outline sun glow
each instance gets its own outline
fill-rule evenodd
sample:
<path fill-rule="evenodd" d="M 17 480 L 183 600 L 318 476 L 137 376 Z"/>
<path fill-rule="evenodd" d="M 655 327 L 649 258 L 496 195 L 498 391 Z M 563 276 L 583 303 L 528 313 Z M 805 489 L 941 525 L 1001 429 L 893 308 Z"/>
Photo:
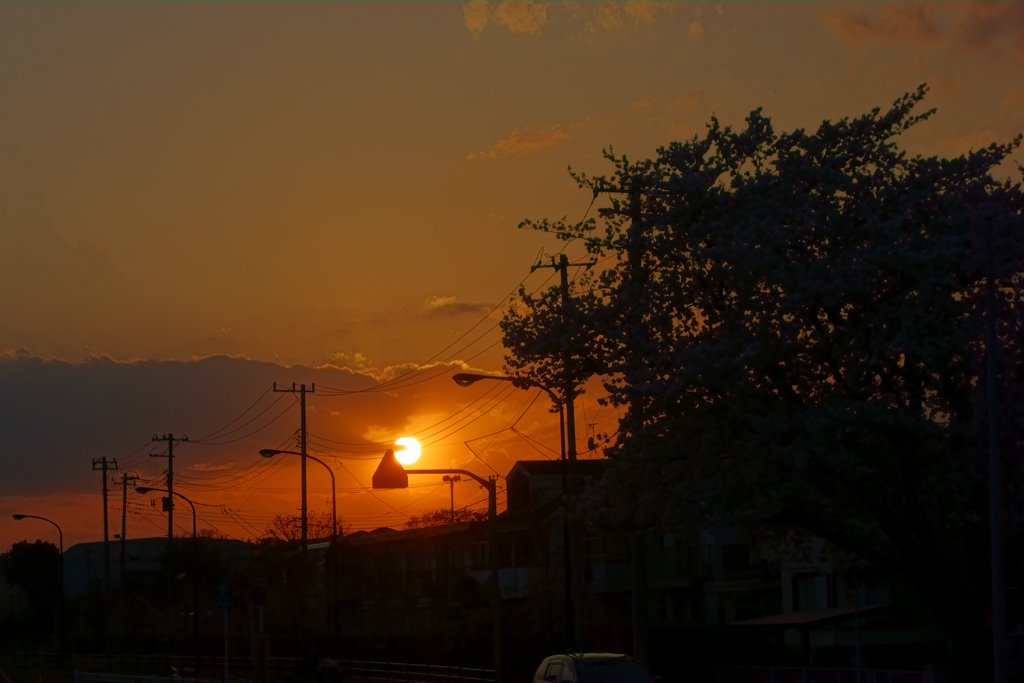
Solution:
<path fill-rule="evenodd" d="M 403 465 L 415 463 L 419 458 L 421 451 L 420 445 L 415 438 L 409 437 L 403 437 L 396 440 L 395 445 L 400 446 L 404 446 L 405 450 L 395 450 L 395 458 Z"/>

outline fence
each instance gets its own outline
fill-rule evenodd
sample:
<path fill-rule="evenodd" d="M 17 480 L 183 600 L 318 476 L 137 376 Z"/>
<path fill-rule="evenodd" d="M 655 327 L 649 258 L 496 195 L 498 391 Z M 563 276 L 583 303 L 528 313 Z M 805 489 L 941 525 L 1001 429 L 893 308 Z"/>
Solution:
<path fill-rule="evenodd" d="M 715 683 L 938 683 L 932 672 L 866 669 L 841 669 L 782 667 L 718 667 L 715 672 Z"/>

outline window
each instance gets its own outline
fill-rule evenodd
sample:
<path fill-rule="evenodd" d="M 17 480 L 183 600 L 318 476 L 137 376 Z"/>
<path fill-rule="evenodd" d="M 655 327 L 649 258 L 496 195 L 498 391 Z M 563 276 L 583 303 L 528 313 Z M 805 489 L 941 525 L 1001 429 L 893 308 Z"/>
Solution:
<path fill-rule="evenodd" d="M 518 474 L 507 481 L 507 492 L 508 510 L 512 512 L 527 511 L 530 506 L 530 494 L 529 479 L 524 475 Z"/>
<path fill-rule="evenodd" d="M 630 657 L 619 657 L 614 659 L 600 660 L 577 660 L 576 665 L 580 683 L 651 683 L 652 679 L 645 669 L 637 662 Z"/>
<path fill-rule="evenodd" d="M 480 541 L 471 543 L 471 566 L 474 568 L 487 568 L 489 565 L 489 541 Z"/>
<path fill-rule="evenodd" d="M 596 536 L 584 539 L 584 556 L 587 558 L 594 558 L 592 559 L 602 558 L 606 555 L 605 538 L 602 536 Z"/>
<path fill-rule="evenodd" d="M 829 590 L 829 577 L 816 572 L 794 573 L 793 580 L 793 611 L 822 609 L 834 606 L 830 603 L 832 597 Z"/>
<path fill-rule="evenodd" d="M 723 568 L 727 571 L 743 571 L 749 569 L 750 565 L 750 558 L 749 547 L 745 544 L 729 544 L 722 547 Z"/>
<path fill-rule="evenodd" d="M 548 681 L 561 681 L 562 677 L 563 665 L 561 661 L 555 661 L 549 663 L 544 674 L 544 679 Z"/>

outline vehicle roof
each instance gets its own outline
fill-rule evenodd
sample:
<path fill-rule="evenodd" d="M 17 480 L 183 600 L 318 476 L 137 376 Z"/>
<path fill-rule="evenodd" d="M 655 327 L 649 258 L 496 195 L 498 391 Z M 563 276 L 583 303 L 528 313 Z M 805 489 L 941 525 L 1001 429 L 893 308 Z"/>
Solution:
<path fill-rule="evenodd" d="M 629 655 L 618 653 L 571 653 L 565 656 L 567 656 L 575 660 L 592 661 L 598 661 L 623 658 L 633 659 Z"/>

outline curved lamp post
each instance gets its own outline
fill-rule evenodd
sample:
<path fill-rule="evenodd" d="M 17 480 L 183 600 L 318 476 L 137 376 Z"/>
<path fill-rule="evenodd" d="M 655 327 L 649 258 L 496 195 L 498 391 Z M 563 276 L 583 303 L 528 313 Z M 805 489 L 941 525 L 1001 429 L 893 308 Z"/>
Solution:
<path fill-rule="evenodd" d="M 323 461 L 313 456 L 299 452 L 273 449 L 263 449 L 259 451 L 260 455 L 266 458 L 270 458 L 279 454 L 287 454 L 296 455 L 316 462 L 322 465 L 330 475 L 332 484 L 332 539 L 336 537 L 337 533 L 336 522 L 337 518 L 336 509 L 336 491 L 335 476 L 332 469 Z"/>
<path fill-rule="evenodd" d="M 548 394 L 554 406 L 558 408 L 560 423 L 560 453 L 561 457 L 563 542 L 564 602 L 563 607 L 566 651 L 575 651 L 574 642 L 577 638 L 574 587 L 575 580 L 572 553 L 571 532 L 566 501 L 568 494 L 569 462 L 567 455 L 565 408 L 563 400 L 550 388 L 527 379 L 496 375 L 488 375 L 472 373 L 457 373 L 452 378 L 460 387 L 468 387 L 477 382 L 486 380 L 511 382 L 519 388 L 540 388 Z"/>
<path fill-rule="evenodd" d="M 321 464 L 327 471 L 331 479 L 332 503 L 332 529 L 331 539 L 333 543 L 337 536 L 337 504 L 335 476 L 331 467 L 320 459 L 303 452 L 272 449 L 261 449 L 259 454 L 267 459 L 279 454 L 299 455 L 303 460 L 308 459 Z M 332 581 L 333 585 L 332 626 L 335 644 L 338 640 L 338 592 L 336 559 L 332 559 L 333 575 Z M 303 551 L 306 551 L 306 538 L 303 538 Z M 307 496 L 303 495 L 302 499 L 304 504 Z"/>
<path fill-rule="evenodd" d="M 61 527 L 54 521 L 44 517 L 34 515 L 22 514 L 13 514 L 12 518 L 17 521 L 25 519 L 36 519 L 47 522 L 52 525 L 58 530 L 59 538 L 59 556 L 60 560 L 59 564 L 60 572 L 59 578 L 60 592 L 60 643 L 62 651 L 65 645 L 64 631 L 65 623 L 65 601 L 64 578 L 63 535 Z"/>
<path fill-rule="evenodd" d="M 174 490 L 171 494 L 180 498 L 190 505 L 193 519 L 192 532 L 192 575 L 193 593 L 192 597 L 193 619 L 193 634 L 196 659 L 196 674 L 198 675 L 199 641 L 198 628 L 198 571 L 197 548 L 198 544 L 196 526 L 196 509 L 193 501 Z M 167 489 L 148 487 L 137 487 L 136 490 L 140 495 L 152 492 L 168 492 Z"/>

